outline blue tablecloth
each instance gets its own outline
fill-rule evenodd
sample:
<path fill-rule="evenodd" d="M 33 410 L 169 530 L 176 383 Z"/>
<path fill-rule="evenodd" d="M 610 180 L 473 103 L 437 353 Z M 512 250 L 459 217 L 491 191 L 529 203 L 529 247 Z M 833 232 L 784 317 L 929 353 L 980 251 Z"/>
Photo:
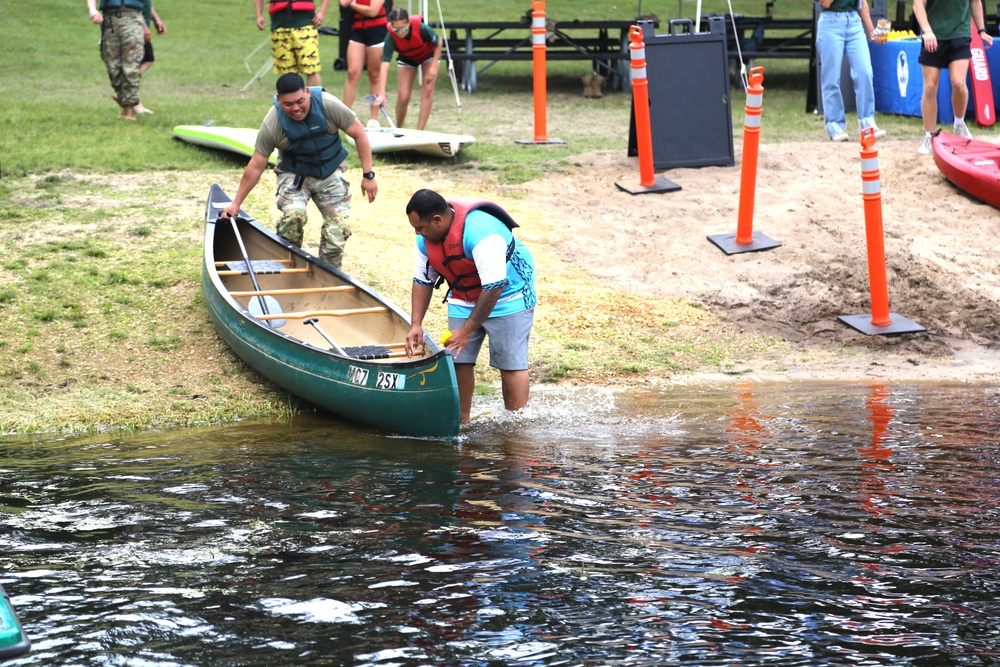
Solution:
<path fill-rule="evenodd" d="M 921 102 L 923 82 L 921 66 L 918 62 L 921 43 L 918 39 L 892 40 L 885 43 L 869 42 L 873 71 L 876 112 L 915 116 L 921 116 Z M 938 124 L 953 123 L 954 117 L 951 101 L 951 85 L 946 71 L 942 71 L 938 89 Z M 1000 44 L 985 50 L 990 70 L 995 104 L 1000 104 Z M 968 110 L 973 109 L 971 95 Z"/>

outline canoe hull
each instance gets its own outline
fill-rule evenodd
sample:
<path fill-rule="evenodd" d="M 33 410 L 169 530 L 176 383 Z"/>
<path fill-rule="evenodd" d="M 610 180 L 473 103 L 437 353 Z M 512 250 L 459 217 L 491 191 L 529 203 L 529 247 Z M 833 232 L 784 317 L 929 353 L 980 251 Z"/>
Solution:
<path fill-rule="evenodd" d="M 957 187 L 972 196 L 996 208 L 1000 208 L 1000 146 L 986 141 L 964 138 L 941 130 L 932 140 L 932 145 L 935 163 L 943 175 Z"/>
<path fill-rule="evenodd" d="M 31 642 L 24 632 L 19 620 L 7 594 L 2 585 L 0 585 L 0 661 L 20 655 L 29 651 L 31 647 Z"/>
<path fill-rule="evenodd" d="M 246 306 L 231 295 L 235 292 L 220 274 L 216 252 L 225 253 L 223 260 L 232 260 L 231 239 L 230 222 L 215 223 L 220 208 L 232 200 L 214 185 L 206 212 L 203 286 L 208 312 L 220 336 L 246 364 L 281 388 L 331 413 L 360 424 L 407 435 L 447 439 L 456 437 L 460 428 L 457 385 L 452 355 L 425 336 L 426 357 L 366 360 L 336 353 L 318 338 L 303 341 L 312 330 L 294 318 L 306 306 L 279 295 L 289 325 L 276 329 L 250 314 Z M 386 312 L 343 317 L 326 317 L 322 325 L 332 339 L 373 345 L 386 344 L 388 339 L 404 339 L 410 325 L 405 313 L 367 287 L 285 242 L 248 216 L 238 225 L 252 260 L 264 250 L 273 256 L 283 251 L 326 282 L 321 288 L 354 288 L 350 295 L 329 298 L 351 298 L 349 308 L 381 308 Z M 364 332 L 373 332 L 371 341 L 360 339 Z M 330 313 L 328 306 L 310 305 Z M 268 276 L 273 285 L 281 276 Z"/>

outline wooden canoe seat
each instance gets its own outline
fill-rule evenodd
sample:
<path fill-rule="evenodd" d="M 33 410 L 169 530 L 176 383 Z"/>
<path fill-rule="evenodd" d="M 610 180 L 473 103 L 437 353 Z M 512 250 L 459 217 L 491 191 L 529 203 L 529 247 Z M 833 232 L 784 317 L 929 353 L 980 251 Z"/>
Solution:
<path fill-rule="evenodd" d="M 303 288 L 275 289 L 271 290 L 251 291 L 233 291 L 229 294 L 235 298 L 266 296 L 289 296 L 322 293 L 357 292 L 357 287 L 349 285 L 343 285 L 341 286 L 334 286 Z"/>
<path fill-rule="evenodd" d="M 316 317 L 343 317 L 347 316 L 386 313 L 390 311 L 388 307 L 379 306 L 379 307 L 358 308 L 354 309 L 328 310 L 309 311 L 299 312 L 288 312 L 276 314 L 261 315 L 257 319 L 261 320 L 282 319 L 304 319 Z"/>
<path fill-rule="evenodd" d="M 294 268 L 292 260 L 251 260 L 250 263 L 255 275 L 284 274 L 294 274 L 309 273 L 312 269 L 306 268 Z M 227 276 L 248 275 L 246 262 L 242 260 L 215 262 L 216 267 L 227 267 L 227 270 L 218 270 L 218 276 Z"/>
<path fill-rule="evenodd" d="M 367 345 L 343 348 L 344 353 L 352 357 L 363 360 L 372 360 L 405 357 L 406 355 L 405 350 L 396 349 L 394 352 L 391 348 L 398 347 L 397 344 L 391 344 L 387 346 L 377 345 Z M 415 352 L 414 357 L 420 357 L 425 356 L 426 351 Z"/>

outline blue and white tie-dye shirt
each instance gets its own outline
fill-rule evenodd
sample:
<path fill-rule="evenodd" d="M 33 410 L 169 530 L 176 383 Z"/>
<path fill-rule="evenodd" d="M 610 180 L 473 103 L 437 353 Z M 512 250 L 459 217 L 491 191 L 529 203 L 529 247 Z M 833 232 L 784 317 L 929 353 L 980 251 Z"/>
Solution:
<path fill-rule="evenodd" d="M 489 317 L 505 316 L 534 307 L 536 300 L 534 263 L 529 251 L 500 220 L 480 208 L 469 213 L 466 218 L 463 239 L 463 253 L 475 262 L 484 291 L 505 285 L 503 292 Z M 414 283 L 432 287 L 440 276 L 430 265 L 427 256 L 425 238 L 417 235 L 414 275 Z M 455 298 L 449 293 L 448 317 L 468 318 L 475 303 Z M 509 263 L 506 259 L 507 249 L 513 237 L 515 244 L 515 249 Z"/>

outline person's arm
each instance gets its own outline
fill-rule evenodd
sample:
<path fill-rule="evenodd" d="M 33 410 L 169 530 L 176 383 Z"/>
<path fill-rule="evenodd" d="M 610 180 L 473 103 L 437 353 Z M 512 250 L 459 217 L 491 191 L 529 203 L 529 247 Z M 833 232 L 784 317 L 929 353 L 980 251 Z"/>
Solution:
<path fill-rule="evenodd" d="M 264 30 L 266 25 L 265 19 L 263 15 L 263 4 L 264 0 L 254 0 L 254 4 L 256 16 L 256 24 L 259 30 Z"/>
<path fill-rule="evenodd" d="M 372 18 L 379 14 L 384 4 L 384 0 L 371 0 L 371 5 L 362 5 L 358 4 L 352 0 L 339 0 L 342 7 L 350 8 L 353 11 L 365 17 Z"/>
<path fill-rule="evenodd" d="M 937 48 L 937 41 L 928 20 L 926 11 L 925 0 L 914 0 L 913 9 L 914 16 L 920 26 L 924 49 L 928 52 L 933 53 Z M 975 2 L 975 0 L 970 0 L 970 2 Z"/>
<path fill-rule="evenodd" d="M 970 0 L 971 11 L 974 25 L 979 34 L 982 39 L 985 48 L 989 48 L 993 42 L 993 37 L 989 35 L 985 28 L 985 18 L 981 0 Z"/>
<path fill-rule="evenodd" d="M 166 30 L 165 25 L 160 18 L 155 10 L 155 8 L 151 8 L 151 14 L 154 26 L 156 28 L 157 34 L 161 35 L 165 34 Z"/>
<path fill-rule="evenodd" d="M 373 162 L 371 148 L 365 129 L 360 120 L 355 117 L 354 121 L 349 127 L 344 130 L 354 141 L 363 172 L 369 172 L 373 170 Z M 374 179 L 363 178 L 361 182 L 361 188 L 370 203 L 375 199 L 378 190 L 376 180 Z"/>
<path fill-rule="evenodd" d="M 407 357 L 412 357 L 416 349 L 423 348 L 423 338 L 424 334 L 422 323 L 428 309 L 433 293 L 433 288 L 413 281 L 411 289 L 411 327 L 405 341 L 405 349 Z"/>
<path fill-rule="evenodd" d="M 87 0 L 87 4 L 90 20 L 95 24 L 99 25 L 103 23 L 103 16 L 100 11 L 98 11 L 96 4 L 96 0 Z"/>
<path fill-rule="evenodd" d="M 380 72 L 379 89 L 377 92 L 377 96 L 374 104 L 377 106 L 381 106 L 386 105 L 388 101 L 386 93 L 386 85 L 388 77 L 388 73 L 390 68 L 390 62 L 382 60 L 380 64 Z"/>
<path fill-rule="evenodd" d="M 452 350 L 453 355 L 457 357 L 468 343 L 473 335 L 482 325 L 488 319 L 506 286 L 502 285 L 499 287 L 482 291 L 477 299 L 470 315 L 459 329 L 452 332 L 446 343 L 446 347 Z"/>
<path fill-rule="evenodd" d="M 867 0 L 860 0 L 859 4 L 858 13 L 864 26 L 869 39 L 874 41 L 875 35 L 875 29 L 871 19 L 870 10 Z"/>
<path fill-rule="evenodd" d="M 321 6 L 318 10 L 314 12 L 312 24 L 318 27 L 322 25 L 324 21 L 326 12 L 328 7 L 329 0 L 322 0 Z"/>
<path fill-rule="evenodd" d="M 222 217 L 234 217 L 238 216 L 241 204 L 257 184 L 268 165 L 268 157 L 255 150 L 242 176 L 236 193 L 231 204 L 222 211 Z"/>

